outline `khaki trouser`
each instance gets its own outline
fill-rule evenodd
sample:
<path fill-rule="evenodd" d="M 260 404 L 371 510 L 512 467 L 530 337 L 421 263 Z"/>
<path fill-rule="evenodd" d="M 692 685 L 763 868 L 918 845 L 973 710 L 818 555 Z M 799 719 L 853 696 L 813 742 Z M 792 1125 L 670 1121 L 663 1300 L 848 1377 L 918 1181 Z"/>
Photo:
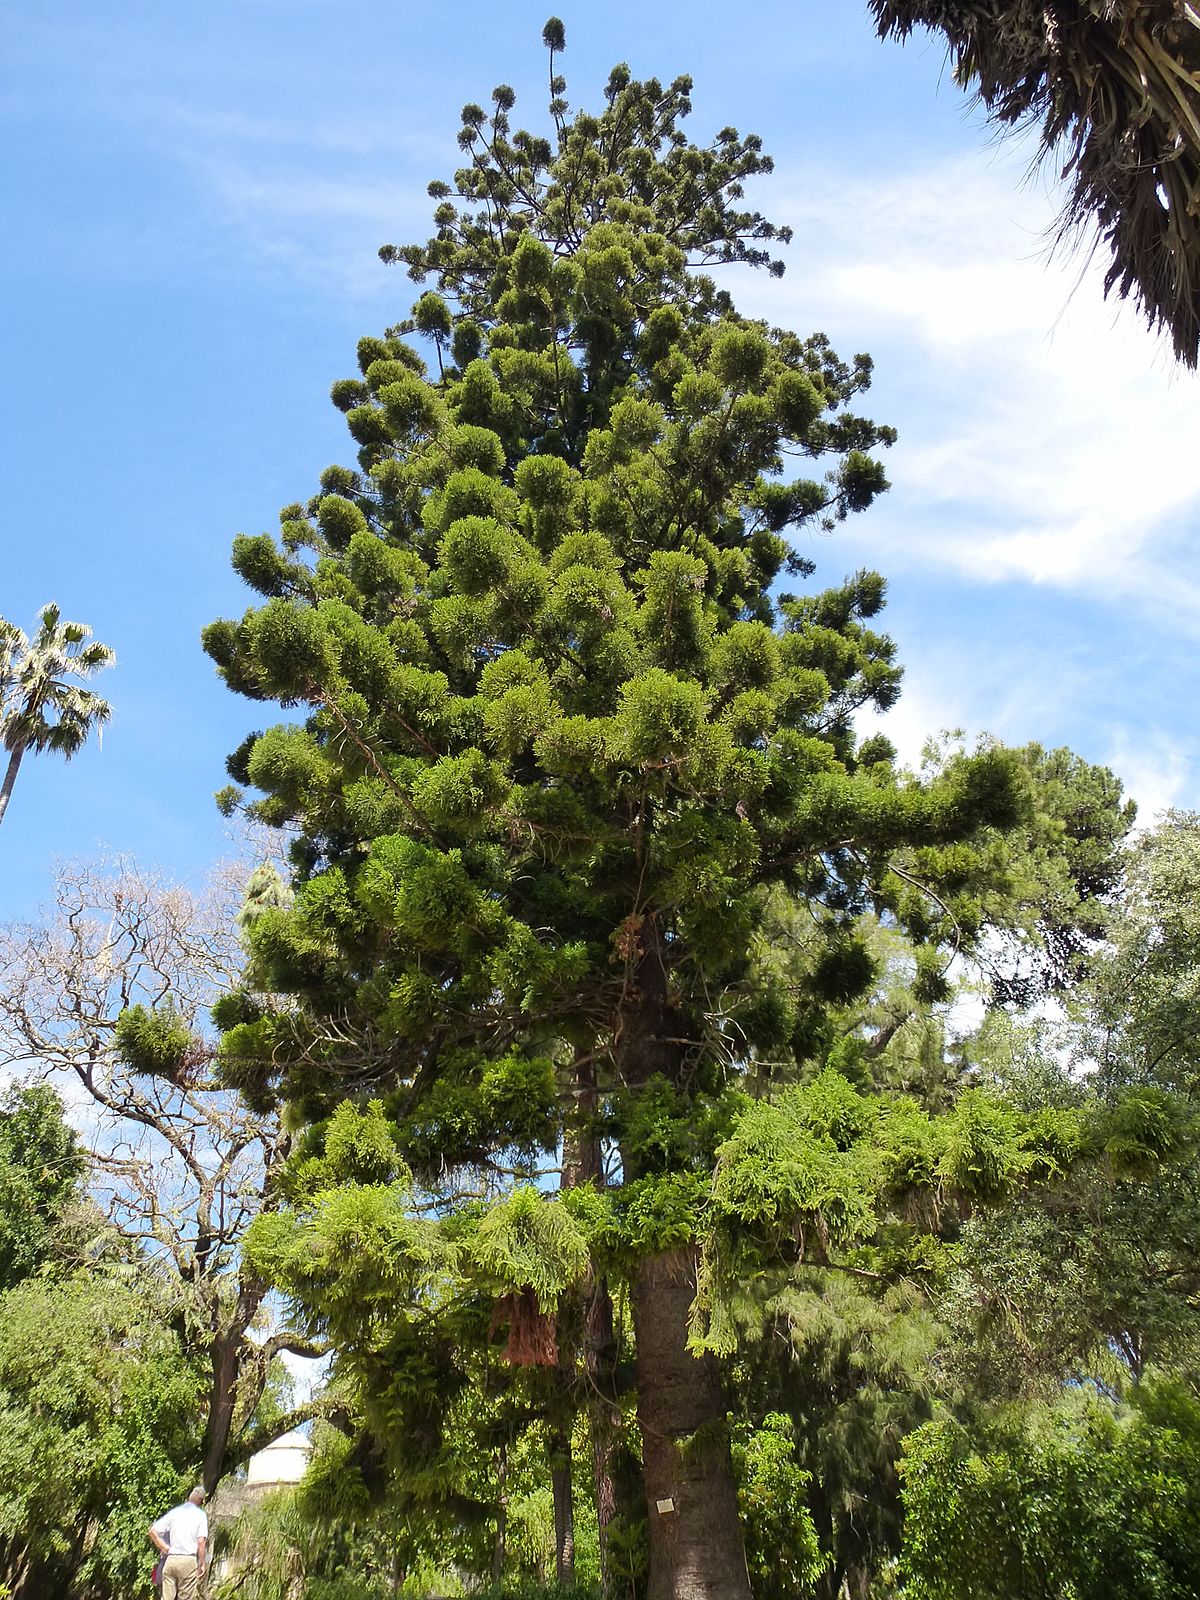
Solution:
<path fill-rule="evenodd" d="M 196 1555 L 170 1555 L 164 1564 L 161 1591 L 162 1600 L 197 1600 L 198 1588 L 198 1565 Z"/>

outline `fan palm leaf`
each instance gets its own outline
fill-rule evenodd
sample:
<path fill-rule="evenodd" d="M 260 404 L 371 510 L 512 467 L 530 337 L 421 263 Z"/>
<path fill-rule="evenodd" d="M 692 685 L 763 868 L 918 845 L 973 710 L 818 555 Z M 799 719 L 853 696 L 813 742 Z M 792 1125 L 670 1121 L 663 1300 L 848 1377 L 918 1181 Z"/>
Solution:
<path fill-rule="evenodd" d="M 84 624 L 62 620 L 58 607 L 49 604 L 39 612 L 39 628 L 31 640 L 14 625 L 0 617 L 0 744 L 10 755 L 0 792 L 0 821 L 4 815 L 24 754 L 54 752 L 68 760 L 82 748 L 93 728 L 98 728 L 111 718 L 110 703 L 80 684 L 116 661 L 113 650 L 91 637 L 91 629 Z"/>
<path fill-rule="evenodd" d="M 881 36 L 905 37 L 919 25 L 945 34 L 959 80 L 972 86 L 993 119 L 1006 125 L 1040 124 L 1042 156 L 1062 155 L 1069 190 L 1059 230 L 1091 226 L 1110 251 L 1105 290 L 1133 296 L 1152 325 L 1167 329 L 1180 359 L 1195 368 L 1200 347 L 1200 8 L 1190 0 L 988 0 L 973 4 L 906 3 L 902 0 L 869 0 Z"/>

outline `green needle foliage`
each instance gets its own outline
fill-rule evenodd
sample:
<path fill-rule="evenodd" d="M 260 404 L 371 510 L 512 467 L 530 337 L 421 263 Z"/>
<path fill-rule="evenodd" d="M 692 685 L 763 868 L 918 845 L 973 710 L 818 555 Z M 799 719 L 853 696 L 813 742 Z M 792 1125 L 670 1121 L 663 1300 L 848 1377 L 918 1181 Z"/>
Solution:
<path fill-rule="evenodd" d="M 683 132 L 690 81 L 640 83 L 616 68 L 599 113 L 569 115 L 554 63 L 563 30 L 549 23 L 553 138 L 511 130 L 512 91 L 463 110 L 462 170 L 434 187 L 436 235 L 424 245 L 385 251 L 425 287 L 408 321 L 359 343 L 359 373 L 332 388 L 358 449 L 357 466 L 327 468 L 313 497 L 283 508 L 279 535 L 237 539 L 233 564 L 260 598 L 244 617 L 208 627 L 204 644 L 232 689 L 296 713 L 237 749 L 222 803 L 295 830 L 295 894 L 248 921 L 249 989 L 219 1006 L 226 1080 L 261 1106 L 283 1099 L 304 1135 L 293 1216 L 265 1219 L 254 1247 L 270 1273 L 356 1351 L 361 1384 L 394 1392 L 393 1422 L 417 1416 L 420 1388 L 465 1367 L 430 1330 L 438 1307 L 450 1318 L 485 1290 L 527 1318 L 549 1320 L 592 1265 L 631 1285 L 646 1449 L 657 1439 L 716 1439 L 721 1402 L 711 1352 L 695 1362 L 685 1349 L 700 1246 L 707 1261 L 693 1348 L 726 1351 L 713 1294 L 755 1260 L 793 1256 L 805 1231 L 827 1255 L 871 1238 L 907 1191 L 990 1200 L 1056 1171 L 1089 1134 L 968 1097 L 942 1127 L 914 1103 L 882 1107 L 826 1065 L 836 1020 L 871 990 L 879 969 L 862 921 L 868 911 L 913 941 L 917 1000 L 943 998 L 950 956 L 978 945 L 1014 869 L 995 841 L 1032 810 L 1025 767 L 1002 748 L 951 754 L 925 779 L 895 771 L 886 739 L 857 740 L 855 713 L 893 704 L 901 682 L 892 641 L 876 628 L 884 581 L 864 571 L 825 591 L 792 592 L 813 568 L 796 546 L 809 530 L 866 508 L 887 485 L 876 451 L 894 436 L 851 409 L 870 379 L 870 360 L 741 316 L 703 269 L 733 260 L 776 268 L 766 246 L 784 235 L 743 204 L 743 182 L 770 169 L 757 141 L 727 129 L 701 147 Z M 683 1480 L 674 1545 L 651 1516 L 651 1595 L 672 1594 L 690 1540 L 713 1537 L 705 1583 L 745 1592 L 727 1439 L 646 1462 L 647 1492 Z M 581 1185 L 553 1205 L 528 1186 L 559 1152 L 583 1152 L 606 1193 Z M 685 1416 L 655 1412 L 658 1379 L 677 1358 L 702 1375 Z M 374 1098 L 369 1138 L 338 1108 Z M 772 1083 L 814 1078 L 770 1103 Z M 255 998 L 262 991 L 292 998 L 268 1013 Z"/>
<path fill-rule="evenodd" d="M 850 930 L 866 905 L 886 906 L 888 856 L 902 846 L 968 840 L 986 823 L 1011 824 L 1020 809 L 1011 759 L 1001 750 L 956 760 L 930 784 L 897 780 L 878 740 L 856 749 L 853 712 L 893 702 L 900 682 L 891 642 L 869 626 L 883 604 L 883 580 L 866 573 L 808 599 L 776 592 L 780 571 L 805 572 L 784 534 L 867 505 L 885 482 L 868 450 L 890 434 L 845 412 L 869 369 L 842 365 L 824 344 L 740 319 L 708 282 L 687 272 L 687 251 L 737 251 L 747 220 L 724 204 L 742 176 L 683 140 L 684 91 L 630 83 L 616 73 L 603 115 L 563 125 L 559 151 L 477 214 L 456 210 L 413 264 L 438 276 L 449 326 L 475 332 L 432 384 L 415 349 L 396 334 L 363 341 L 348 423 L 361 446 L 358 471 L 331 467 L 312 501 L 286 508 L 280 537 L 238 541 L 234 563 L 264 598 L 240 623 L 214 623 L 204 642 L 234 689 L 305 709 L 305 719 L 250 737 L 230 761 L 234 777 L 261 790 L 257 814 L 298 828 L 296 905 L 264 912 L 247 932 L 264 979 L 299 1002 L 291 1016 L 242 1020 L 226 1037 L 227 1071 L 253 1092 L 281 1091 L 314 1118 L 369 1081 L 393 1090 L 404 1150 L 426 1165 L 490 1157 L 497 1147 L 552 1151 L 560 1138 L 563 1049 L 598 1046 L 639 1090 L 658 1067 L 710 1093 L 754 1050 L 788 1051 L 807 1001 L 854 995 L 872 973 Z M 774 885 L 808 905 L 828 948 L 801 994 L 765 1003 L 750 945 Z M 831 464 L 827 479 L 782 480 L 789 456 Z M 660 207 L 604 197 L 636 177 Z M 664 1025 L 653 1043 L 632 1019 L 651 1004 Z M 462 256 L 491 284 L 485 318 Z M 680 150 L 694 153 L 707 182 L 677 172 Z M 935 937 L 947 915 L 926 899 L 922 919 Z M 479 159 L 458 177 L 466 193 L 479 182 Z M 565 185 L 578 239 L 561 222 Z M 648 127 L 632 113 L 650 102 L 660 110 Z M 488 140 L 507 124 L 499 102 Z"/>

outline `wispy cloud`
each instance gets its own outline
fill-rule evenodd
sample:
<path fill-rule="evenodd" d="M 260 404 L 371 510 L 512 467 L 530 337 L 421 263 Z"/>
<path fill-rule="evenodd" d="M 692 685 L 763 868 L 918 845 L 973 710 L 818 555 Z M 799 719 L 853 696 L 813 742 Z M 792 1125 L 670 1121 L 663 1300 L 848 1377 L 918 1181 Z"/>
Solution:
<path fill-rule="evenodd" d="M 213 223 L 237 236 L 240 257 L 256 270 L 341 296 L 360 300 L 405 293 L 396 268 L 385 268 L 377 257 L 381 244 L 427 234 L 429 204 L 413 185 L 395 181 L 350 179 L 309 171 L 266 167 L 256 171 L 236 163 L 207 163 L 196 169 Z"/>

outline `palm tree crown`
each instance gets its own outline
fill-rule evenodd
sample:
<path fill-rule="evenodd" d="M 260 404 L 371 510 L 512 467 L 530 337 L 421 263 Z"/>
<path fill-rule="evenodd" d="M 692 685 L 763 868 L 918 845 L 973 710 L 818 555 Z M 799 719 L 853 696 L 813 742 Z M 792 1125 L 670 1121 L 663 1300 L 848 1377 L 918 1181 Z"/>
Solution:
<path fill-rule="evenodd" d="M 2 821 L 23 756 L 28 753 L 56 752 L 69 759 L 82 747 L 91 731 L 111 719 L 109 702 L 73 680 L 89 679 L 116 660 L 111 648 L 91 638 L 91 629 L 84 624 L 62 620 L 58 607 L 50 603 L 39 611 L 39 627 L 31 641 L 20 628 L 0 617 L 0 743 L 10 756 L 0 793 L 0 817 Z"/>
<path fill-rule="evenodd" d="M 905 36 L 918 25 L 944 34 L 960 81 L 973 85 L 992 118 L 1006 124 L 1041 123 L 1042 153 L 1061 156 L 1070 187 L 1061 220 L 1062 229 L 1091 224 L 1111 252 L 1105 288 L 1134 294 L 1151 324 L 1168 329 L 1180 360 L 1195 368 L 1200 350 L 1200 4 L 1189 0 L 987 0 L 958 4 L 913 0 L 869 0 L 881 35 Z"/>

